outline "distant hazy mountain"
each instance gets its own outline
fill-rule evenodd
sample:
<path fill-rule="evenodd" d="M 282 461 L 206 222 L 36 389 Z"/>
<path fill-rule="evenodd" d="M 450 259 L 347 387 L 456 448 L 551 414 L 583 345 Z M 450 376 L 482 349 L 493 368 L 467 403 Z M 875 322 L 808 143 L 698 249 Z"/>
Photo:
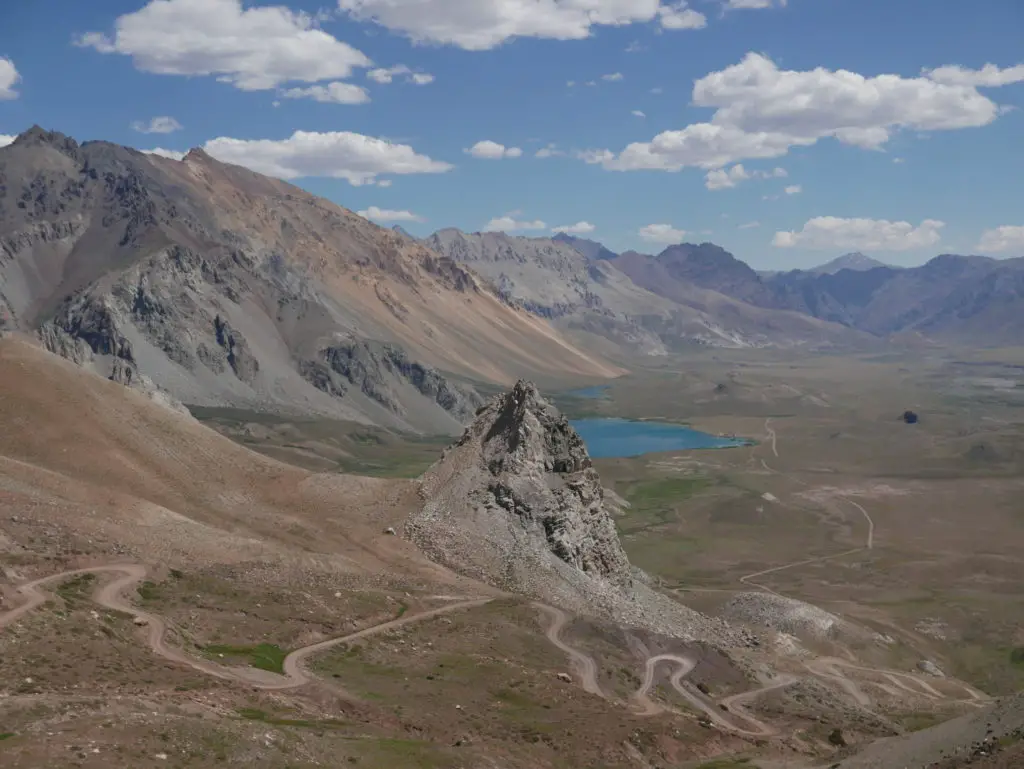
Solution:
<path fill-rule="evenodd" d="M 104 142 L 78 143 L 66 136 L 33 128 L 0 150 L 0 328 L 38 334 L 47 348 L 113 380 L 187 403 L 310 412 L 419 431 L 458 432 L 481 401 L 466 381 L 510 382 L 532 370 L 534 376 L 616 376 L 621 370 L 573 346 L 541 319 L 508 306 L 461 265 L 330 202 L 281 181 L 217 161 L 196 149 L 179 162 Z"/>
<path fill-rule="evenodd" d="M 585 256 L 589 260 L 603 260 L 614 259 L 617 255 L 599 242 L 592 240 L 577 237 L 563 233 L 560 233 L 554 236 L 553 240 L 565 243 L 573 247 Z"/>
<path fill-rule="evenodd" d="M 856 271 L 865 271 L 880 267 L 889 267 L 884 263 L 879 261 L 860 252 L 852 252 L 838 257 L 824 264 L 806 271 L 816 274 L 834 274 L 845 269 Z"/>
<path fill-rule="evenodd" d="M 584 334 L 580 342 L 602 340 L 612 343 L 620 351 L 658 354 L 684 345 L 753 346 L 834 343 L 851 337 L 844 329 L 796 313 L 780 312 L 751 305 L 685 279 L 681 281 L 644 272 L 643 265 L 654 258 L 629 252 L 612 258 L 588 258 L 587 253 L 600 253 L 599 249 L 579 245 L 580 239 L 565 236 L 553 238 L 514 237 L 503 233 L 466 233 L 453 229 L 440 230 L 425 241 L 428 246 L 490 280 L 495 290 L 509 302 L 554 321 L 561 329 Z M 665 266 L 655 261 L 654 266 L 663 271 Z M 665 283 L 678 290 L 665 291 Z M 734 259 L 737 266 L 750 270 Z"/>
<path fill-rule="evenodd" d="M 1017 342 L 1024 333 L 1024 259 L 997 260 L 985 257 L 944 254 L 936 257 L 920 267 L 912 268 L 877 267 L 860 270 L 845 269 L 831 274 L 797 271 L 776 275 L 766 281 L 779 301 L 803 312 L 879 335 L 916 331 L 932 337 L 986 344 Z"/>

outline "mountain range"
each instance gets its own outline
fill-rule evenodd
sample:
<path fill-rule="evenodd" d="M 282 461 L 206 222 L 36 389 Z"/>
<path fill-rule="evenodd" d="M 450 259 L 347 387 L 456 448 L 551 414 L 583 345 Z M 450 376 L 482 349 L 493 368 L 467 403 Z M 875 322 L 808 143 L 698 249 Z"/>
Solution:
<path fill-rule="evenodd" d="M 104 142 L 79 142 L 35 126 L 0 151 L 0 329 L 33 334 L 51 351 L 167 403 L 280 410 L 319 414 L 417 432 L 457 433 L 483 401 L 477 389 L 530 377 L 546 383 L 602 380 L 622 375 L 637 355 L 663 355 L 696 346 L 850 349 L 882 344 L 889 335 L 915 332 L 940 341 L 1007 342 L 1024 332 L 1024 258 L 1001 260 L 944 254 L 917 268 L 896 269 L 859 254 L 848 254 L 816 269 L 763 274 L 714 243 L 671 245 L 657 254 L 615 253 L 598 242 L 566 234 L 541 239 L 443 229 L 424 239 L 375 225 L 355 213 L 284 182 L 215 160 L 199 149 L 176 161 Z"/>

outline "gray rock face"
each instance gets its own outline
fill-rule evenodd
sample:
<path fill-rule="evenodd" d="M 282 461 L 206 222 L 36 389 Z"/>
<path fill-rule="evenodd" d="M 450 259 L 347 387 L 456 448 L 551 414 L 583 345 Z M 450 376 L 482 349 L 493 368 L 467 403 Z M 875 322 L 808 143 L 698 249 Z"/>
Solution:
<path fill-rule="evenodd" d="M 407 414 L 399 390 L 400 385 L 409 385 L 460 420 L 468 421 L 483 401 L 473 389 L 456 385 L 448 380 L 433 368 L 411 360 L 403 350 L 395 345 L 363 340 L 352 341 L 330 345 L 320 351 L 319 360 L 306 361 L 302 367 L 303 375 L 316 387 L 329 394 L 343 395 L 352 386 L 396 414 Z"/>
<path fill-rule="evenodd" d="M 408 520 L 405 533 L 435 561 L 506 590 L 522 593 L 574 611 L 687 639 L 697 638 L 726 645 L 743 645 L 750 637 L 729 627 L 724 621 L 705 617 L 651 590 L 644 575 L 631 566 L 618 538 L 609 502 L 582 440 L 562 414 L 542 398 L 534 385 L 522 381 L 482 409 L 464 434 L 420 480 L 425 506 Z"/>
<path fill-rule="evenodd" d="M 481 443 L 482 456 L 491 478 L 486 491 L 497 505 L 527 530 L 530 536 L 564 562 L 581 571 L 620 585 L 631 585 L 630 565 L 622 549 L 611 517 L 604 507 L 604 491 L 582 440 L 564 417 L 543 400 L 533 385 L 520 381 L 509 393 L 494 401 L 479 416 L 473 427 L 488 426 Z"/>

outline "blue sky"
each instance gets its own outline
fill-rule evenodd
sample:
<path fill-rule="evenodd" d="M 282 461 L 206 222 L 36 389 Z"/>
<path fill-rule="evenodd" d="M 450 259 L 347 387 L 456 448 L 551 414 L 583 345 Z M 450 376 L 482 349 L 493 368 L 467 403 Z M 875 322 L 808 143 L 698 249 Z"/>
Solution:
<path fill-rule="evenodd" d="M 554 227 L 574 225 L 615 250 L 657 251 L 671 242 L 713 240 L 760 269 L 807 266 L 855 249 L 897 264 L 915 264 L 942 252 L 1024 256 L 1024 8 L 1018 0 L 694 0 L 689 4 L 659 0 L 328 0 L 279 4 L 230 0 L 42 0 L 6 4 L 0 12 L 0 135 L 12 136 L 35 123 L 76 137 L 181 152 L 200 145 L 217 157 L 278 175 L 343 205 L 423 235 L 447 225 L 475 231 L 489 226 L 524 235 L 550 236 Z"/>

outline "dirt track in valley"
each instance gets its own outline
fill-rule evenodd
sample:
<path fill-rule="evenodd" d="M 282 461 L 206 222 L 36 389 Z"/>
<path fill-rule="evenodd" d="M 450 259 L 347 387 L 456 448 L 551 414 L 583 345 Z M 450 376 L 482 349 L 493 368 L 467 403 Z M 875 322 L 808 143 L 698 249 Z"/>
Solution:
<path fill-rule="evenodd" d="M 98 587 L 91 596 L 94 602 L 105 609 L 132 614 L 137 624 L 146 625 L 146 644 L 158 656 L 220 679 L 237 681 L 260 689 L 279 691 L 299 688 L 315 680 L 305 668 L 304 663 L 309 657 L 338 645 L 361 640 L 368 637 L 459 610 L 478 607 L 490 602 L 492 598 L 477 598 L 450 603 L 444 606 L 404 616 L 345 635 L 329 639 L 291 651 L 283 661 L 283 675 L 254 668 L 229 667 L 193 657 L 166 643 L 168 625 L 161 617 L 138 609 L 125 598 L 125 593 L 146 578 L 147 568 L 138 564 L 119 564 L 92 567 L 62 572 L 21 585 L 16 592 L 26 600 L 18 606 L 0 615 L 0 630 L 47 602 L 49 595 L 43 589 L 46 585 L 86 574 L 117 574 L 117 578 Z"/>

